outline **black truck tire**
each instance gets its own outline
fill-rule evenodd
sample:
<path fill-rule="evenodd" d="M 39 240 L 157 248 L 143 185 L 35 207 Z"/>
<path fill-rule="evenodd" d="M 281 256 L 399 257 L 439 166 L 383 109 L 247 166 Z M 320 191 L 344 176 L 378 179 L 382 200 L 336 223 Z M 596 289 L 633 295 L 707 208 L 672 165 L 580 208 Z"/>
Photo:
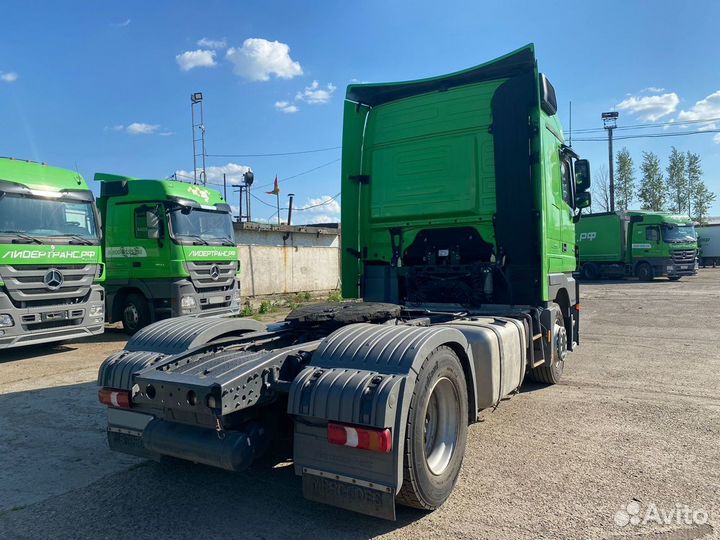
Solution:
<path fill-rule="evenodd" d="M 450 495 L 457 480 L 464 456 L 468 423 L 468 397 L 465 377 L 458 356 L 450 347 L 440 346 L 427 357 L 419 373 L 409 408 L 404 445 L 404 467 L 403 484 L 396 498 L 398 504 L 426 510 L 434 510 L 444 503 Z"/>
<path fill-rule="evenodd" d="M 585 263 L 582 267 L 581 274 L 583 279 L 589 281 L 593 281 L 599 278 L 599 269 L 597 265 L 593 263 Z"/>
<path fill-rule="evenodd" d="M 654 277 L 654 272 L 652 267 L 649 263 L 643 262 L 639 263 L 636 269 L 636 276 L 642 281 L 648 282 L 653 280 L 655 276 Z"/>
<path fill-rule="evenodd" d="M 681 278 L 681 276 L 670 276 L 668 277 L 669 281 L 679 281 Z"/>
<path fill-rule="evenodd" d="M 131 293 L 124 298 L 121 311 L 122 317 L 122 322 L 124 330 L 128 335 L 132 335 L 142 328 L 146 326 L 151 322 L 150 311 L 147 301 L 143 295 L 136 293 Z"/>
<path fill-rule="evenodd" d="M 564 370 L 565 355 L 567 350 L 567 334 L 561 312 L 559 309 L 556 311 L 555 326 L 561 328 L 562 335 L 558 336 L 553 332 L 552 360 L 550 366 L 542 365 L 530 370 L 527 374 L 528 379 L 535 382 L 551 385 L 559 383 Z M 555 341 L 560 338 L 559 344 Z M 564 338 L 564 343 L 561 342 Z"/>

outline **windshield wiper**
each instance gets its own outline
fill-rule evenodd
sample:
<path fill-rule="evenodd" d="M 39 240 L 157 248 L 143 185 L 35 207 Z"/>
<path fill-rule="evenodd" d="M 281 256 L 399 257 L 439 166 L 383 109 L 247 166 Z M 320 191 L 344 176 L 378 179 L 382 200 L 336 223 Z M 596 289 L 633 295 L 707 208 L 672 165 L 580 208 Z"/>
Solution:
<path fill-rule="evenodd" d="M 222 238 L 221 241 L 222 245 L 229 246 L 236 246 L 235 242 L 228 238 Z"/>
<path fill-rule="evenodd" d="M 31 243 L 44 244 L 44 242 L 36 237 L 15 231 L 0 231 L 3 233 L 10 233 L 19 237 L 18 239 L 13 239 L 12 243 Z M 23 240 L 25 241 L 20 241 L 19 239 Z"/>
<path fill-rule="evenodd" d="M 204 239 L 201 236 L 192 234 L 179 234 L 178 236 L 186 237 L 196 239 L 193 241 L 193 245 L 209 245 L 209 243 Z"/>
<path fill-rule="evenodd" d="M 93 245 L 92 241 L 84 237 L 77 235 L 68 235 L 73 239 L 68 243 L 73 244 L 73 243 L 77 244 L 88 245 Z"/>

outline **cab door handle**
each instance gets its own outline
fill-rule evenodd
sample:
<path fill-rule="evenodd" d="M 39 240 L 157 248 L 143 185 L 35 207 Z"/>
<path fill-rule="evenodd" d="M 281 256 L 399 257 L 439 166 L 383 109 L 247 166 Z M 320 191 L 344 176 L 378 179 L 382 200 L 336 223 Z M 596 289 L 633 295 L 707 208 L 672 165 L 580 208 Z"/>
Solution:
<path fill-rule="evenodd" d="M 133 267 L 137 268 L 142 266 L 142 263 L 138 261 L 134 261 L 132 264 Z"/>

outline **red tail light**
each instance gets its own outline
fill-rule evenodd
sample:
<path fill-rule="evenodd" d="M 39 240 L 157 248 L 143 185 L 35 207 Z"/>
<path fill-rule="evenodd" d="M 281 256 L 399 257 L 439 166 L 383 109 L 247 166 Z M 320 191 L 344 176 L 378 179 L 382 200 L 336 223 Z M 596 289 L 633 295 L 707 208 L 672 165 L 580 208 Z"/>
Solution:
<path fill-rule="evenodd" d="M 340 424 L 329 423 L 327 430 L 327 439 L 329 443 L 333 444 L 346 446 L 383 453 L 389 453 L 392 449 L 392 436 L 389 428 L 379 429 L 345 426 Z"/>
<path fill-rule="evenodd" d="M 129 391 L 118 390 L 109 388 L 101 388 L 98 392 L 99 402 L 107 406 L 118 408 L 130 408 L 132 404 L 131 396 Z"/>

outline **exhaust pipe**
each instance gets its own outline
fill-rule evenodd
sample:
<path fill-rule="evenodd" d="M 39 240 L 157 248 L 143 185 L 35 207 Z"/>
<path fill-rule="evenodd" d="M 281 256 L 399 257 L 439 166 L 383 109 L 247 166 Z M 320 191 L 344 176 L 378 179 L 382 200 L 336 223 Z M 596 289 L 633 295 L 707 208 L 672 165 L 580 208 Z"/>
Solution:
<path fill-rule="evenodd" d="M 248 468 L 256 457 L 260 455 L 267 445 L 267 431 L 260 424 L 253 422 L 246 423 L 243 431 L 232 431 L 218 432 L 214 430 L 154 419 L 144 429 L 142 438 L 145 449 L 152 452 L 236 472 L 242 471 Z"/>

